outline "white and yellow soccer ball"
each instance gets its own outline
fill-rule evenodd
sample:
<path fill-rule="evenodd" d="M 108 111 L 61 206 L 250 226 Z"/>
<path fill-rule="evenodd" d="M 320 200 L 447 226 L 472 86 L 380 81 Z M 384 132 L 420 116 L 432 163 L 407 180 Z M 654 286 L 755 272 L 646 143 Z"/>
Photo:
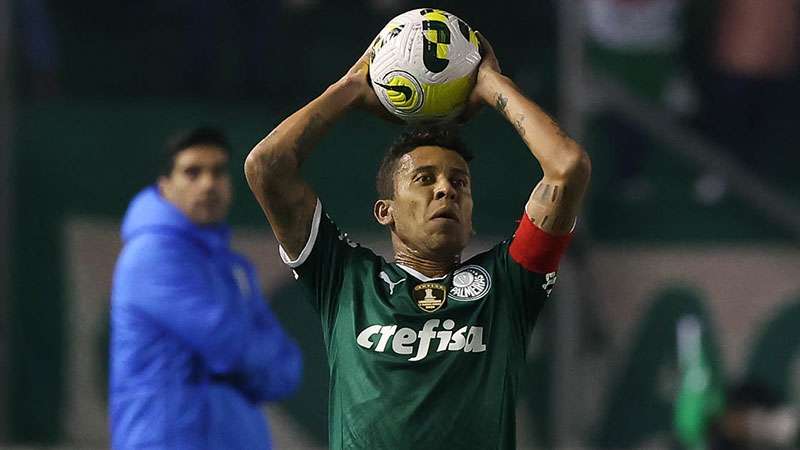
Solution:
<path fill-rule="evenodd" d="M 392 19 L 375 38 L 372 45 L 373 53 L 369 71 L 372 86 L 382 104 L 393 114 L 408 123 L 433 123 L 451 120 L 457 117 L 463 110 L 475 81 L 475 73 L 481 59 L 478 38 L 471 27 L 454 15 L 442 10 L 426 8 L 408 11 Z"/>

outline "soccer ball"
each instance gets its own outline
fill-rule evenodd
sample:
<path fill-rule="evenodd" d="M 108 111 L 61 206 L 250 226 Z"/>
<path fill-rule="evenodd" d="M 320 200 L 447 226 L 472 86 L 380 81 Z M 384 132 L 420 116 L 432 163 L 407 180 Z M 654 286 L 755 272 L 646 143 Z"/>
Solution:
<path fill-rule="evenodd" d="M 369 71 L 372 86 L 381 102 L 392 114 L 409 123 L 433 123 L 452 120 L 462 112 L 475 81 L 475 74 L 480 61 L 479 42 L 474 30 L 458 17 L 442 10 L 426 8 L 408 11 L 390 20 L 372 43 L 373 54 Z"/>

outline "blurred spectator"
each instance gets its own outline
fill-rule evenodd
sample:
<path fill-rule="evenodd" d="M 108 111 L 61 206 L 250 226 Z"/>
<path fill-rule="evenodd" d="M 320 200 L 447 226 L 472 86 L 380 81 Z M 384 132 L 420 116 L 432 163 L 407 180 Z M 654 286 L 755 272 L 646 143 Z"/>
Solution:
<path fill-rule="evenodd" d="M 693 314 L 681 317 L 677 324 L 677 346 L 678 366 L 680 373 L 680 384 L 675 404 L 674 417 L 675 435 L 685 450 L 707 450 L 708 432 L 710 424 L 723 408 L 724 401 L 721 374 L 713 370 L 707 333 L 703 328 L 701 318 Z"/>
<path fill-rule="evenodd" d="M 37 98 L 46 97 L 56 94 L 59 90 L 58 72 L 59 60 L 59 55 L 56 43 L 56 35 L 46 3 L 42 0 L 21 0 L 14 3 L 20 39 L 21 52 L 25 63 L 24 69 L 27 73 L 20 77 L 31 94 Z"/>
<path fill-rule="evenodd" d="M 159 183 L 145 189 L 132 200 L 121 228 L 125 245 L 117 262 L 112 291 L 111 334 L 110 406 L 112 447 L 118 450 L 138 448 L 159 449 L 270 449 L 270 435 L 259 406 L 264 402 L 282 399 L 293 392 L 299 383 L 302 366 L 300 351 L 292 339 L 285 334 L 263 297 L 252 265 L 229 247 L 229 230 L 224 223 L 231 201 L 231 183 L 229 173 L 230 148 L 223 134 L 212 128 L 200 128 L 176 137 L 168 146 Z"/>
<path fill-rule="evenodd" d="M 795 0 L 720 0 L 717 26 L 712 49 L 712 69 L 702 86 L 705 94 L 701 124 L 720 143 L 732 151 L 741 162 L 768 175 L 770 170 L 781 164 L 781 150 L 795 150 L 797 124 L 800 119 L 797 108 L 800 92 L 797 77 L 800 31 L 800 3 Z M 726 181 L 718 175 L 709 173 L 699 179 L 695 189 L 698 197 L 708 202 L 718 201 L 725 192 Z"/>
<path fill-rule="evenodd" d="M 680 370 L 681 380 L 675 404 L 674 419 L 676 437 L 684 450 L 744 450 L 795 449 L 797 444 L 800 419 L 796 410 L 765 384 L 754 382 L 746 382 L 730 387 L 723 397 L 724 383 L 720 374 L 715 374 L 709 357 L 707 337 L 698 318 L 692 315 L 681 317 L 677 329 L 678 366 Z"/>
<path fill-rule="evenodd" d="M 727 393 L 725 408 L 710 428 L 709 450 L 754 450 L 777 449 L 797 449 L 798 427 L 798 412 L 765 386 L 758 383 L 748 382 L 734 387 Z"/>
<path fill-rule="evenodd" d="M 692 108 L 692 97 L 681 51 L 683 32 L 679 24 L 684 0 L 585 0 L 587 33 L 589 38 L 589 58 L 595 69 L 620 81 L 644 100 L 673 110 L 679 113 L 688 113 Z M 642 171 L 653 144 L 643 132 L 615 114 L 609 114 L 601 121 L 615 152 L 616 180 L 615 189 L 625 201 L 638 202 L 648 197 L 654 189 L 650 180 L 644 177 Z"/>

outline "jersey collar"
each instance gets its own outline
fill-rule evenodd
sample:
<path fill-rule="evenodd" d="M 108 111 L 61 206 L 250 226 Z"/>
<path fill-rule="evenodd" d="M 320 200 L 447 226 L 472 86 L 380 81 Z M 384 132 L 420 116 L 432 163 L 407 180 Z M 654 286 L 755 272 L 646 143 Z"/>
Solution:
<path fill-rule="evenodd" d="M 397 263 L 394 264 L 414 277 L 423 282 L 429 282 L 433 281 L 444 280 L 449 274 L 439 277 L 429 277 L 425 275 L 410 267 Z"/>

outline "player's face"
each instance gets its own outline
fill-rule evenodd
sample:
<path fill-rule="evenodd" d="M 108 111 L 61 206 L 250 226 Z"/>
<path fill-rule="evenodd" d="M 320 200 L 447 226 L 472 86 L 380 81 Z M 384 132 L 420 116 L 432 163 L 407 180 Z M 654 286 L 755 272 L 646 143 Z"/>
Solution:
<path fill-rule="evenodd" d="M 394 178 L 395 190 L 393 208 L 394 232 L 410 248 L 419 252 L 421 256 L 437 259 L 450 257 L 460 253 L 467 244 L 472 234 L 472 216 L 473 202 L 471 192 L 471 179 L 467 163 L 458 153 L 441 147 L 433 146 L 424 146 L 402 156 L 398 163 Z"/>
<path fill-rule="evenodd" d="M 163 196 L 189 217 L 192 222 L 201 225 L 217 223 L 224 220 L 230 207 L 232 196 L 231 180 L 228 171 L 229 158 L 222 149 L 214 146 L 192 146 L 178 153 L 175 157 L 173 169 L 169 176 L 161 177 L 158 184 Z"/>

